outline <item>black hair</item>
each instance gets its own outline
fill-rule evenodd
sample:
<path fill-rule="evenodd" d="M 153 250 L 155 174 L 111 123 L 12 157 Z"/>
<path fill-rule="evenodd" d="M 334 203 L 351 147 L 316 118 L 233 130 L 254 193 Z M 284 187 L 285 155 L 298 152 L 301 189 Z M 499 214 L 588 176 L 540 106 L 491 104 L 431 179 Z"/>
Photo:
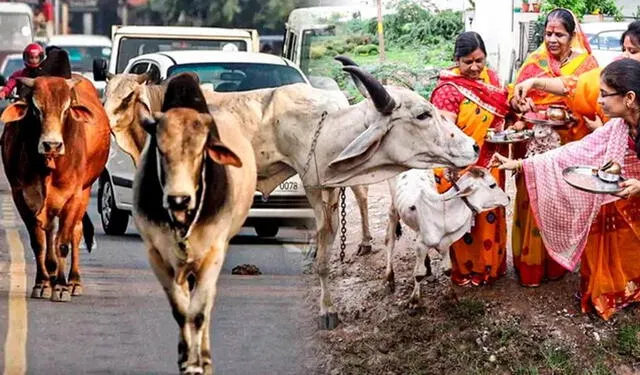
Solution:
<path fill-rule="evenodd" d="M 615 92 L 624 94 L 631 91 L 635 93 L 635 101 L 640 109 L 640 62 L 629 58 L 625 58 L 612 62 L 602 70 L 601 77 L 605 84 L 615 90 Z M 635 148 L 638 158 L 640 158 L 640 136 L 637 136 L 635 140 Z"/>
<path fill-rule="evenodd" d="M 640 19 L 629 24 L 627 30 L 623 33 L 621 37 L 620 44 L 623 45 L 624 41 L 627 36 L 630 38 L 632 43 L 639 48 L 640 48 Z"/>
<path fill-rule="evenodd" d="M 566 9 L 562 8 L 557 8 L 548 13 L 544 26 L 545 30 L 550 19 L 559 19 L 569 34 L 573 34 L 576 28 L 576 24 L 573 16 L 571 12 Z"/>
<path fill-rule="evenodd" d="M 457 38 L 455 42 L 454 53 L 454 59 L 456 60 L 470 54 L 479 48 L 486 56 L 487 54 L 484 42 L 482 38 L 478 33 L 470 31 L 461 33 Z"/>

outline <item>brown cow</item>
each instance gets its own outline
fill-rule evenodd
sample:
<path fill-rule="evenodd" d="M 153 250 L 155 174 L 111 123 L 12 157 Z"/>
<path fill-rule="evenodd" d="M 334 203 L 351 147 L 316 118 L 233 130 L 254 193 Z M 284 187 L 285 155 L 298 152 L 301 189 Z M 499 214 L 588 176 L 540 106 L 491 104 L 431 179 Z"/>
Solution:
<path fill-rule="evenodd" d="M 82 219 L 89 201 L 91 185 L 99 176 L 107 161 L 110 141 L 108 119 L 99 99 L 97 91 L 87 79 L 74 75 L 71 80 L 58 77 L 40 77 L 33 79 L 20 79 L 23 85 L 32 88 L 25 101 L 19 101 L 6 108 L 0 119 L 6 124 L 2 137 L 2 157 L 6 175 L 10 183 L 14 202 L 29 233 L 31 245 L 37 260 L 37 272 L 31 298 L 50 298 L 55 301 L 69 301 L 72 295 L 81 295 L 82 289 L 79 268 L 79 245 L 82 235 Z M 72 250 L 71 266 L 68 282 L 64 274 L 67 256 L 70 246 Z M 58 232 L 54 232 L 55 218 L 58 218 Z M 91 239 L 85 238 L 89 245 Z"/>

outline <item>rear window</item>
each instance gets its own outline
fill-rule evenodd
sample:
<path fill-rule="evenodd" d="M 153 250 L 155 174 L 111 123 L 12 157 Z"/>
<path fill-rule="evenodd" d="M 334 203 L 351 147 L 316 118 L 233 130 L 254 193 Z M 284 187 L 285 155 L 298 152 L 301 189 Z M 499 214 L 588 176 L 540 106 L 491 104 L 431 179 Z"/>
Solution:
<path fill-rule="evenodd" d="M 9 78 L 14 72 L 23 68 L 24 67 L 22 59 L 18 59 L 8 59 L 5 66 L 3 72 L 2 70 L 2 74 L 5 78 Z"/>
<path fill-rule="evenodd" d="M 117 59 L 116 73 L 122 73 L 126 67 L 130 59 L 138 56 L 144 54 L 176 50 L 189 50 L 248 51 L 248 46 L 246 40 L 217 40 L 162 38 L 133 38 L 123 37 L 120 42 Z"/>
<path fill-rule="evenodd" d="M 80 72 L 91 72 L 93 60 L 97 58 L 103 58 L 108 60 L 111 54 L 111 47 L 100 47 L 78 46 L 61 46 L 69 55 L 72 70 Z"/>
<path fill-rule="evenodd" d="M 200 79 L 201 84 L 209 84 L 213 85 L 214 90 L 220 92 L 232 92 L 247 91 L 257 89 L 277 87 L 290 84 L 306 82 L 300 72 L 291 66 L 267 64 L 245 63 L 208 63 L 204 64 L 190 64 L 176 65 L 170 68 L 167 74 L 170 77 L 179 73 L 186 72 L 193 72 L 197 74 Z"/>
<path fill-rule="evenodd" d="M 603 50 L 607 50 L 622 51 L 621 38 L 625 30 L 610 30 L 608 31 L 603 31 L 597 34 L 586 34 L 590 44 L 593 49 Z"/>

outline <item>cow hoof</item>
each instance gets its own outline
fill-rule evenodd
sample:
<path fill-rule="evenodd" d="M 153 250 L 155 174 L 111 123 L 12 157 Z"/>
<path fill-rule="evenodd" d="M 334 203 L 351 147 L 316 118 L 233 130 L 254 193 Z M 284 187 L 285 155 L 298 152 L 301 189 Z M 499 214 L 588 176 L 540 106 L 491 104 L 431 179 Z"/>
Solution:
<path fill-rule="evenodd" d="M 361 256 L 367 255 L 371 253 L 372 251 L 372 245 L 368 244 L 369 245 L 360 244 L 357 251 L 356 255 Z"/>
<path fill-rule="evenodd" d="M 51 297 L 51 301 L 56 302 L 70 302 L 71 300 L 71 294 L 67 287 L 55 287 L 53 291 L 53 293 Z"/>
<path fill-rule="evenodd" d="M 39 299 L 44 297 L 42 295 L 43 290 L 43 286 L 41 285 L 35 285 L 32 290 L 31 298 Z"/>
<path fill-rule="evenodd" d="M 385 284 L 385 291 L 389 294 L 394 294 L 395 292 L 395 281 L 393 280 L 387 280 Z"/>
<path fill-rule="evenodd" d="M 42 289 L 41 294 L 41 298 L 44 299 L 50 299 L 52 296 L 52 288 L 49 286 L 43 286 Z"/>
<path fill-rule="evenodd" d="M 332 330 L 336 328 L 340 322 L 338 316 L 338 314 L 334 312 L 330 313 L 328 313 L 319 317 L 319 329 L 322 330 Z"/>
<path fill-rule="evenodd" d="M 72 286 L 72 290 L 71 295 L 74 296 L 79 296 L 83 295 L 83 289 L 82 285 L 78 284 L 76 284 Z"/>
<path fill-rule="evenodd" d="M 437 281 L 436 277 L 432 274 L 426 277 L 426 282 L 429 283 L 433 283 Z"/>
<path fill-rule="evenodd" d="M 181 375 L 200 375 L 204 374 L 203 368 L 199 366 L 190 365 L 185 368 L 185 369 L 181 371 Z"/>

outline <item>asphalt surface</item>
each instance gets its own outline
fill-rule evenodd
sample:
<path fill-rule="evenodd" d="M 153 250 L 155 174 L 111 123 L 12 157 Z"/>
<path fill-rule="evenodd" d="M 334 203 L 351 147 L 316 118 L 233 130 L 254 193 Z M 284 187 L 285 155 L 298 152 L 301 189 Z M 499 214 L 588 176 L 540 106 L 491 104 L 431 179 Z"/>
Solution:
<path fill-rule="evenodd" d="M 35 264 L 24 226 L 15 212 L 5 179 L 4 171 L 0 171 L 0 329 L 0 365 L 5 374 L 24 373 L 16 366 L 21 348 L 25 349 L 26 374 L 177 374 L 177 325 L 173 319 L 166 298 L 148 265 L 143 244 L 132 224 L 125 236 L 106 236 L 102 231 L 94 197 L 89 210 L 96 229 L 97 249 L 90 254 L 85 251 L 81 252 L 81 271 L 85 293 L 66 304 L 29 298 L 35 275 Z M 215 374 L 303 374 L 309 372 L 310 358 L 306 349 L 310 347 L 314 321 L 308 314 L 303 300 L 305 293 L 301 274 L 305 261 L 301 251 L 306 247 L 307 233 L 296 230 L 283 230 L 276 240 L 259 239 L 250 228 L 233 240 L 219 281 L 211 333 Z M 11 270 L 10 250 L 14 251 L 16 242 L 10 240 L 17 230 L 23 248 L 27 285 L 16 285 L 23 290 L 9 296 L 10 281 L 21 273 L 18 269 Z M 231 269 L 240 264 L 254 264 L 263 272 L 260 276 L 231 276 Z M 19 335 L 9 335 L 9 325 L 19 327 L 21 322 L 27 326 L 26 342 L 20 342 Z M 26 301 L 26 312 L 21 319 L 16 301 Z M 9 317 L 10 307 L 15 312 Z"/>

